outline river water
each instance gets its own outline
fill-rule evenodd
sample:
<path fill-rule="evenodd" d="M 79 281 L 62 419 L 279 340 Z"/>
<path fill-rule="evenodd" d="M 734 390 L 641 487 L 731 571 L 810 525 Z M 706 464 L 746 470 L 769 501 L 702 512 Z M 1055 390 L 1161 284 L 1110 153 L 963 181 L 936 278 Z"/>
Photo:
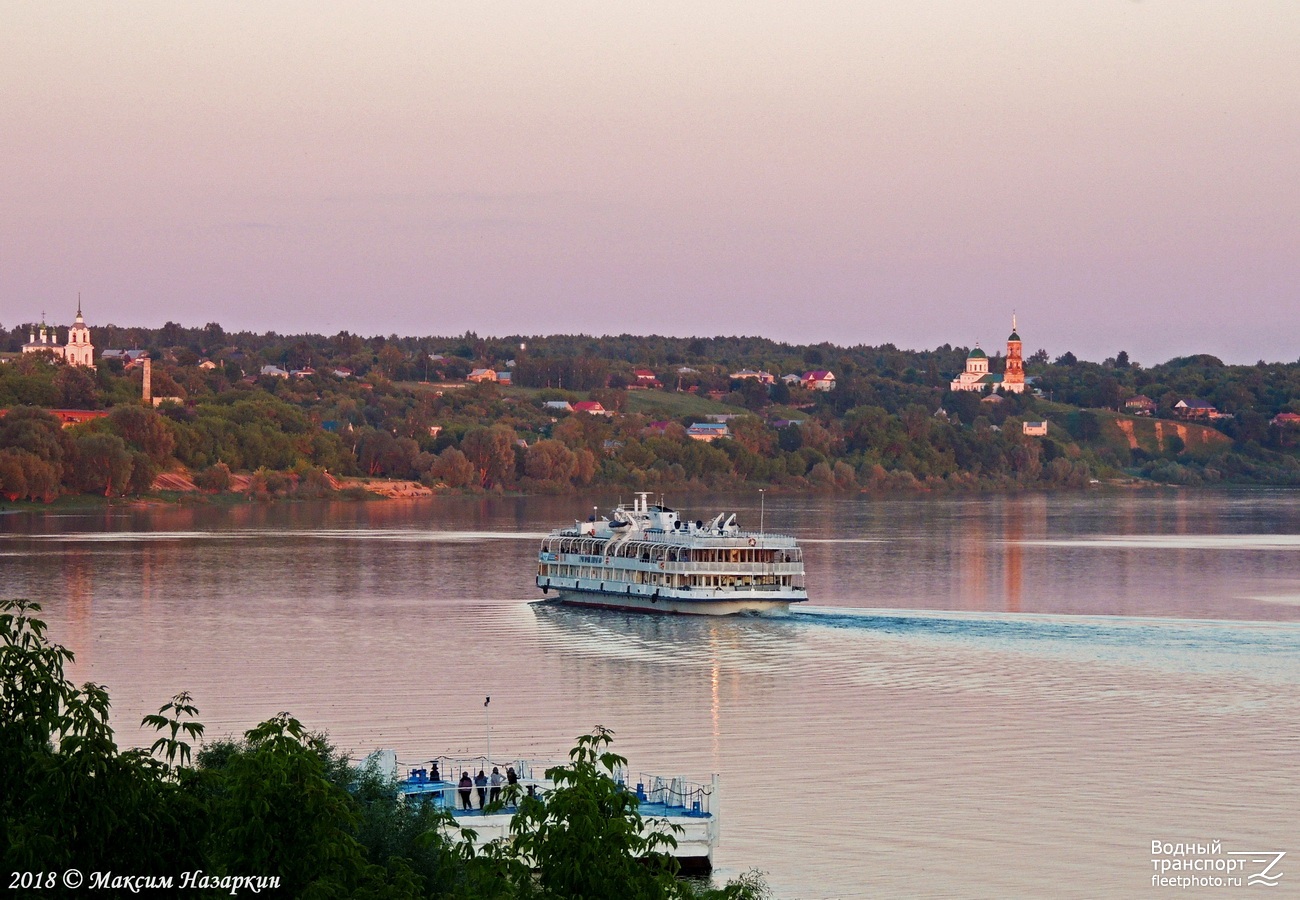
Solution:
<path fill-rule="evenodd" d="M 495 756 L 559 758 L 578 734 L 605 724 L 636 771 L 722 777 L 722 843 L 715 858 L 723 875 L 761 868 L 780 897 L 950 896 L 954 897 L 1133 896 L 1152 892 L 1152 842 L 1220 841 L 1228 851 L 1299 851 L 1300 781 L 1300 494 L 1254 490 L 880 501 L 858 497 L 768 497 L 766 529 L 795 534 L 805 546 L 811 602 L 787 618 L 669 618 L 542 605 L 531 582 L 537 542 L 545 531 L 617 498 L 439 498 L 424 501 L 139 508 L 0 515 L 0 564 L 5 594 L 41 600 L 53 637 L 76 651 L 75 677 L 108 685 L 121 743 L 147 743 L 136 723 L 181 689 L 194 694 L 211 737 L 236 734 L 283 709 L 359 753 L 388 746 L 413 763 L 444 753 L 482 754 L 489 724 Z M 758 525 L 757 497 L 694 498 L 685 512 L 736 511 L 746 527 Z M 1300 895 L 1300 872 L 1283 876 L 1274 894 Z"/>

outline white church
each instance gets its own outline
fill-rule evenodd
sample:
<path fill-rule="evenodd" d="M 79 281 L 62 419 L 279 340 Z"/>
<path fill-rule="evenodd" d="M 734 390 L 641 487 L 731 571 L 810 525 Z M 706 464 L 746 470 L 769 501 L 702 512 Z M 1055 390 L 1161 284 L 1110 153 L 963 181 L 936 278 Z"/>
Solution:
<path fill-rule="evenodd" d="M 994 391 L 999 389 L 1012 393 L 1023 393 L 1026 389 L 1026 382 L 1023 368 L 1022 343 L 1013 313 L 1012 331 L 1007 342 L 1007 354 L 1003 373 L 990 372 L 990 363 L 987 355 L 977 344 L 968 357 L 965 370 L 950 382 L 950 391 Z"/>
<path fill-rule="evenodd" d="M 29 334 L 29 340 L 22 348 L 22 353 L 49 353 L 71 365 L 94 368 L 94 347 L 91 341 L 90 331 L 84 320 L 79 302 L 74 324 L 69 328 L 67 345 L 59 345 L 56 330 L 42 322 L 38 329 L 34 325 Z"/>

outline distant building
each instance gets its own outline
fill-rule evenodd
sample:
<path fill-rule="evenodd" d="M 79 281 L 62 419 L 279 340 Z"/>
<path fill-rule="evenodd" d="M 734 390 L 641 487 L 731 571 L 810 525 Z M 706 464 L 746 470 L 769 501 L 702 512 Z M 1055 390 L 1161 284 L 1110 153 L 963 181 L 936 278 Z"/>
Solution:
<path fill-rule="evenodd" d="M 217 364 L 209 359 L 203 359 L 198 364 L 197 368 L 204 370 L 213 370 L 217 368 Z"/>
<path fill-rule="evenodd" d="M 573 410 L 573 406 L 568 401 L 562 400 L 553 400 L 544 402 L 544 408 L 549 410 L 569 412 Z"/>
<path fill-rule="evenodd" d="M 273 365 L 265 365 L 260 368 L 259 375 L 283 378 L 288 378 L 290 373 L 283 368 Z"/>
<path fill-rule="evenodd" d="M 737 372 L 731 373 L 730 377 L 732 381 L 739 380 L 756 380 L 765 385 L 774 384 L 776 380 L 775 376 L 768 372 L 745 368 Z"/>
<path fill-rule="evenodd" d="M 496 372 L 496 381 L 500 384 L 506 386 L 512 385 L 513 381 L 513 373 L 509 371 Z"/>
<path fill-rule="evenodd" d="M 792 374 L 787 374 L 781 377 L 781 381 L 787 385 L 792 386 L 796 386 L 801 384 L 803 380 L 800 375 L 791 373 Z"/>
<path fill-rule="evenodd" d="M 630 389 L 655 389 L 662 388 L 662 383 L 657 377 L 653 371 L 646 369 L 636 369 L 632 372 L 634 380 L 629 386 Z"/>
<path fill-rule="evenodd" d="M 136 349 L 130 350 L 106 349 L 100 354 L 101 360 L 120 360 L 124 365 L 124 370 L 130 370 L 142 364 L 143 360 L 148 359 L 148 351 Z"/>
<path fill-rule="evenodd" d="M 466 377 L 466 381 L 473 382 L 495 382 L 499 380 L 497 374 L 494 370 L 485 368 L 474 368 Z"/>
<path fill-rule="evenodd" d="M 833 373 L 827 370 L 815 370 L 804 373 L 801 379 L 802 384 L 809 389 L 821 391 L 830 391 L 834 389 L 835 385 L 835 377 Z"/>
<path fill-rule="evenodd" d="M 1174 404 L 1174 413 L 1180 417 L 1189 419 L 1198 418 L 1212 419 L 1220 417 L 1217 408 L 1209 402 L 1194 398 L 1180 400 Z"/>
<path fill-rule="evenodd" d="M 601 415 L 608 416 L 613 414 L 605 409 L 602 404 L 596 401 L 580 401 L 572 405 L 572 411 L 580 413 L 586 413 L 592 415 Z"/>
<path fill-rule="evenodd" d="M 333 374 L 337 377 L 346 379 L 352 377 L 354 373 L 352 369 L 345 367 L 335 367 L 333 370 Z"/>
<path fill-rule="evenodd" d="M 1270 422 L 1271 425 L 1282 427 L 1300 427 L 1300 414 L 1289 412 L 1283 412 L 1276 415 Z"/>
<path fill-rule="evenodd" d="M 1026 421 L 1022 423 L 1023 434 L 1031 436 L 1046 436 L 1048 432 L 1048 423 L 1045 421 L 1034 422 Z"/>
<path fill-rule="evenodd" d="M 74 323 L 69 329 L 67 345 L 58 344 L 56 331 L 42 322 L 39 328 L 33 326 L 29 333 L 29 341 L 21 347 L 24 354 L 41 352 L 50 354 L 68 364 L 94 369 L 95 365 L 93 360 L 94 350 L 89 328 L 85 323 L 79 303 Z"/>
<path fill-rule="evenodd" d="M 1023 369 L 1022 342 L 1017 330 L 1015 318 L 1013 314 L 1013 329 L 1007 341 L 1007 357 L 1003 373 L 991 373 L 988 355 L 977 345 L 967 358 L 965 370 L 950 382 L 950 391 L 978 391 L 1002 389 L 1010 393 L 1023 393 L 1027 387 Z"/>
<path fill-rule="evenodd" d="M 687 436 L 695 440 L 711 442 L 720 438 L 730 437 L 729 427 L 724 423 L 705 422 L 693 424 L 687 428 Z"/>
<path fill-rule="evenodd" d="M 1157 405 L 1154 400 L 1144 395 L 1138 395 L 1128 399 L 1124 403 L 1125 412 L 1133 415 L 1142 416 L 1152 416 L 1156 413 Z"/>
<path fill-rule="evenodd" d="M 63 428 L 69 427 L 108 416 L 108 411 L 102 410 L 56 409 L 48 409 L 44 411 L 56 417 L 60 422 Z M 0 419 L 10 410 L 0 408 Z"/>
<path fill-rule="evenodd" d="M 291 375 L 295 378 L 304 378 L 316 375 L 316 370 L 309 366 L 298 369 L 292 370 Z"/>

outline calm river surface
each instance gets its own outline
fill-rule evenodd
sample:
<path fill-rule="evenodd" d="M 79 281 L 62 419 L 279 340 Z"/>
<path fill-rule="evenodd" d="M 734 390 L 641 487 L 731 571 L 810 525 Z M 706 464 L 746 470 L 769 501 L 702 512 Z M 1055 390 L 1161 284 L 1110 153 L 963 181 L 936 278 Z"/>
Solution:
<path fill-rule="evenodd" d="M 812 603 L 786 619 L 663 618 L 539 605 L 531 576 L 541 534 L 615 497 L 487 499 L 143 509 L 0 515 L 2 593 L 41 600 L 54 637 L 76 651 L 75 678 L 107 684 L 122 744 L 147 743 L 136 723 L 181 689 L 194 693 L 211 737 L 234 734 L 283 709 L 359 753 L 388 746 L 413 763 L 446 752 L 484 752 L 484 696 L 489 694 L 495 755 L 557 757 L 596 723 L 612 727 L 634 770 L 722 777 L 721 874 L 762 868 L 780 897 L 951 896 L 955 897 L 1134 896 L 1153 894 L 1151 841 L 1221 840 L 1225 851 L 1300 850 L 1300 493 L 1254 491 L 880 501 L 856 497 L 770 497 L 765 525 L 804 541 Z M 665 498 L 692 515 L 725 508 L 756 527 L 758 497 Z M 1286 865 L 1276 894 L 1300 895 L 1300 874 Z"/>

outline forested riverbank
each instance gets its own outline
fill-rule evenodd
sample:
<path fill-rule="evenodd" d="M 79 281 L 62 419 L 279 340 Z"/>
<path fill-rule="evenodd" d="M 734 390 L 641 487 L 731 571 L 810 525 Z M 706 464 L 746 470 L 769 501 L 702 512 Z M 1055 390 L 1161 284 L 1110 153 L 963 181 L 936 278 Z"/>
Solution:
<path fill-rule="evenodd" d="M 1038 351 L 1025 360 L 1032 389 L 1023 393 L 950 391 L 947 380 L 962 367 L 964 347 L 915 352 L 883 347 L 792 346 L 755 338 L 676 339 L 655 337 L 379 338 L 227 334 L 216 325 L 194 330 L 171 325 L 163 329 L 98 329 L 105 339 L 148 348 L 154 404 L 141 405 L 143 372 L 132 358 L 104 359 L 91 371 L 38 354 L 12 355 L 0 373 L 0 495 L 49 503 L 59 495 L 143 496 L 163 490 L 262 497 L 364 495 L 348 478 L 397 479 L 439 489 L 564 493 L 595 486 L 658 490 L 769 487 L 790 491 L 950 491 L 1078 488 L 1098 480 L 1183 484 L 1300 484 L 1300 364 L 1225 365 L 1212 357 L 1187 357 L 1145 369 L 1121 354 L 1098 364 Z M 804 375 L 811 366 L 835 376 L 832 389 L 815 389 Z M 1184 398 L 1197 398 L 1214 412 L 1188 414 Z"/>

